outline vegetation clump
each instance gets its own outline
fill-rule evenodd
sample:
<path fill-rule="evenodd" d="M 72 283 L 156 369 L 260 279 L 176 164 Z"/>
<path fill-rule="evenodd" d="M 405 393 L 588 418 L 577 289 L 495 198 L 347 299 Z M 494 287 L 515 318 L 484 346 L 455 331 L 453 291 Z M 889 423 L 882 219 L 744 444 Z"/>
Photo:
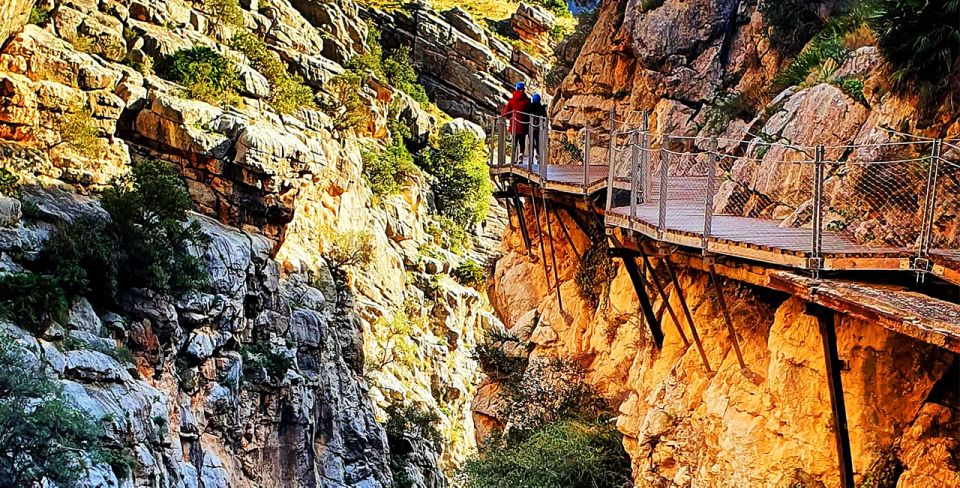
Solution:
<path fill-rule="evenodd" d="M 219 23 L 223 23 L 235 27 L 242 27 L 244 23 L 243 13 L 240 7 L 238 0 L 204 0 L 204 7 L 207 13 L 211 16 L 213 20 Z"/>
<path fill-rule="evenodd" d="M 454 133 L 442 135 L 420 153 L 417 164 L 434 178 L 433 188 L 439 212 L 462 227 L 469 227 L 477 224 L 485 218 L 489 207 L 488 198 L 492 190 L 487 171 L 484 142 L 470 131 L 460 131 Z"/>
<path fill-rule="evenodd" d="M 20 187 L 19 178 L 17 175 L 5 168 L 0 168 L 0 195 L 11 197 L 18 197 L 20 193 Z"/>
<path fill-rule="evenodd" d="M 51 10 L 38 7 L 34 5 L 31 9 L 27 22 L 29 24 L 38 25 L 42 25 L 46 23 L 50 18 Z"/>
<path fill-rule="evenodd" d="M 303 78 L 298 75 L 289 73 L 286 67 L 278 55 L 268 49 L 263 39 L 249 32 L 243 32 L 235 35 L 231 38 L 230 47 L 242 53 L 249 61 L 252 67 L 262 74 L 267 80 L 270 85 L 270 95 L 267 101 L 278 112 L 282 114 L 288 114 L 299 108 L 315 109 L 316 105 L 312 90 L 303 83 Z"/>
<path fill-rule="evenodd" d="M 385 149 L 367 149 L 362 152 L 363 166 L 363 176 L 375 195 L 380 197 L 392 195 L 399 193 L 404 183 L 410 178 L 418 174 L 419 170 L 415 164 L 413 156 L 406 147 L 400 137 L 395 137 Z"/>
<path fill-rule="evenodd" d="M 797 53 L 823 26 L 823 21 L 815 10 L 821 2 L 807 0 L 761 0 L 759 8 L 767 26 L 767 33 L 773 47 L 787 54 Z"/>
<path fill-rule="evenodd" d="M 460 284 L 479 289 L 484 283 L 486 279 L 486 274 L 485 269 L 472 260 L 466 260 L 454 269 L 451 274 Z"/>
<path fill-rule="evenodd" d="M 59 132 L 63 143 L 70 147 L 83 157 L 92 158 L 99 156 L 103 145 L 99 136 L 99 132 L 92 115 L 92 111 L 85 106 L 78 106 L 66 111 L 59 122 Z"/>
<path fill-rule="evenodd" d="M 612 260 L 608 255 L 605 240 L 594 238 L 590 246 L 583 254 L 576 272 L 575 279 L 580 296 L 595 306 L 600 303 L 600 299 L 608 294 L 611 282 L 617 273 Z"/>
<path fill-rule="evenodd" d="M 26 358 L 27 352 L 7 334 L 0 332 L 0 446 L 0 486 L 39 486 L 50 482 L 58 486 L 72 486 L 78 482 L 91 461 L 108 463 L 119 476 L 125 477 L 133 461 L 128 453 L 118 448 L 105 445 L 100 439 L 104 430 L 66 398 L 59 384 L 47 378 L 39 363 Z"/>
<path fill-rule="evenodd" d="M 67 297 L 57 278 L 47 275 L 42 275 L 29 273 L 6 274 L 0 277 L 0 315 L 10 320 L 16 320 L 19 325 L 38 336 L 43 334 L 51 323 L 55 321 L 61 321 L 65 316 L 69 306 Z"/>
<path fill-rule="evenodd" d="M 332 116 L 334 129 L 340 131 L 351 131 L 358 132 L 370 125 L 370 115 L 361 96 L 365 81 L 364 75 L 352 70 L 347 70 L 332 78 L 326 85 L 326 90 L 329 94 L 329 98 L 321 103 L 321 107 Z"/>
<path fill-rule="evenodd" d="M 194 46 L 187 49 L 180 50 L 161 59 L 157 66 L 157 73 L 163 78 L 184 86 L 189 97 L 211 103 L 221 104 L 236 103 L 237 99 L 236 94 L 240 87 L 240 80 L 238 71 L 234 63 L 209 47 L 201 46 Z"/>
<path fill-rule="evenodd" d="M 258 341 L 253 344 L 241 347 L 240 352 L 243 363 L 243 373 L 245 378 L 258 378 L 262 371 L 266 373 L 266 379 L 275 382 L 282 380 L 286 373 L 293 365 L 293 359 L 277 351 L 275 346 L 265 341 Z"/>
<path fill-rule="evenodd" d="M 342 271 L 346 268 L 369 263 L 373 256 L 373 236 L 369 231 L 359 230 L 340 231 L 327 225 L 320 230 L 320 243 L 322 252 L 329 266 L 335 270 Z"/>

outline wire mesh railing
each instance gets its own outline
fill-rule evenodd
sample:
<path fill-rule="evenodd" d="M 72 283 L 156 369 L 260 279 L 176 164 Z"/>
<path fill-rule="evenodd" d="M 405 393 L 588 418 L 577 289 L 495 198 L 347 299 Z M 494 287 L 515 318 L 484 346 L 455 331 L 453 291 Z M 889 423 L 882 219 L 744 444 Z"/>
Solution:
<path fill-rule="evenodd" d="M 960 260 L 960 142 L 887 134 L 880 143 L 803 146 L 762 134 L 748 135 L 738 140 L 651 132 L 649 113 L 627 121 L 611 116 L 609 127 L 591 126 L 554 130 L 547 118 L 531 116 L 524 149 L 520 149 L 506 119 L 500 119 L 494 129 L 491 166 L 511 166 L 540 177 L 540 184 L 559 182 L 571 185 L 574 193 L 588 194 L 606 189 L 606 208 L 611 224 L 644 232 L 655 238 L 716 252 L 720 243 L 784 252 L 803 258 L 800 266 L 812 270 L 852 264 L 830 264 L 829 259 L 847 256 L 894 257 L 902 261 L 878 260 L 866 269 L 904 268 L 904 258 L 917 271 L 928 271 L 930 255 Z M 593 176 L 601 169 L 604 177 Z"/>

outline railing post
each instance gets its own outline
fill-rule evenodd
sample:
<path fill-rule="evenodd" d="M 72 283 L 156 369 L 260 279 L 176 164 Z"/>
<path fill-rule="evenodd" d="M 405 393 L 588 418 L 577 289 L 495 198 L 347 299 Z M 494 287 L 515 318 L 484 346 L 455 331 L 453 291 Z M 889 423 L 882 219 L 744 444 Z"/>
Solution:
<path fill-rule="evenodd" d="M 506 166 L 506 126 L 504 118 L 498 118 L 497 129 L 498 155 L 498 167 Z"/>
<path fill-rule="evenodd" d="M 824 146 L 819 144 L 816 148 L 814 167 L 812 222 L 812 242 L 810 259 L 808 263 L 808 268 L 812 271 L 815 278 L 819 278 L 819 271 L 823 268 L 822 251 L 822 246 L 823 193 L 825 154 Z"/>
<path fill-rule="evenodd" d="M 649 112 L 645 111 L 643 113 L 641 140 L 641 167 L 640 171 L 641 189 L 642 196 L 644 203 L 652 202 L 650 177 L 651 173 L 649 151 L 650 147 L 649 140 Z"/>
<path fill-rule="evenodd" d="M 606 211 L 609 212 L 611 208 L 613 200 L 614 186 L 616 166 L 615 163 L 615 127 L 616 122 L 615 120 L 616 114 L 614 108 L 611 108 L 609 116 L 609 127 L 608 175 L 607 190 L 606 207 Z"/>
<path fill-rule="evenodd" d="M 528 171 L 532 176 L 533 172 L 532 142 L 533 142 L 532 130 L 535 119 L 533 116 L 527 115 L 528 118 L 527 131 L 525 135 L 526 141 L 524 152 L 527 159 L 527 167 Z M 523 157 L 524 153 L 520 156 Z"/>
<path fill-rule="evenodd" d="M 549 125 L 545 116 L 540 121 L 540 130 L 538 134 L 539 139 L 537 142 L 537 161 L 539 165 L 542 180 L 546 180 L 548 173 L 547 144 L 549 137 Z"/>
<path fill-rule="evenodd" d="M 933 148 L 932 148 L 928 167 L 923 210 L 917 258 L 920 262 L 915 265 L 919 270 L 928 271 L 928 266 L 927 261 L 932 239 L 932 230 L 936 205 L 937 187 L 941 149 L 941 140 L 933 140 Z"/>
<path fill-rule="evenodd" d="M 633 229 L 636 216 L 638 185 L 639 151 L 639 147 L 640 135 L 639 131 L 633 131 L 631 138 L 631 153 L 630 188 L 630 229 Z"/>
<path fill-rule="evenodd" d="M 716 138 L 712 138 L 708 143 L 707 178 L 706 185 L 704 230 L 702 238 L 702 248 L 705 252 L 708 248 L 708 244 L 712 234 L 712 224 L 714 209 L 714 204 L 716 189 L 716 175 L 717 153 L 718 142 Z"/>
<path fill-rule="evenodd" d="M 662 241 L 666 230 L 666 218 L 668 190 L 669 156 L 666 148 L 669 141 L 669 135 L 663 134 L 661 139 L 660 154 L 661 167 L 660 184 L 659 210 L 658 221 L 658 239 Z"/>

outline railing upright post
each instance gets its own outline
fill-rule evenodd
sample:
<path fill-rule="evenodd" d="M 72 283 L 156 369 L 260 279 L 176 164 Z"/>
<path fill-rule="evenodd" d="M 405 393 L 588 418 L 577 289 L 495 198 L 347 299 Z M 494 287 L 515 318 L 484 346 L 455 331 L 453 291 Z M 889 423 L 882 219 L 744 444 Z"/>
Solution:
<path fill-rule="evenodd" d="M 637 203 L 637 197 L 639 181 L 638 176 L 639 160 L 640 158 L 639 153 L 640 135 L 639 131 L 634 131 L 631 136 L 631 153 L 630 188 L 630 229 L 633 229 L 636 217 Z"/>
<path fill-rule="evenodd" d="M 822 233 L 823 227 L 822 223 L 823 215 L 823 192 L 825 156 L 824 145 L 818 145 L 816 148 L 814 168 L 812 224 L 812 242 L 810 259 L 807 267 L 812 271 L 815 278 L 819 278 L 819 270 L 823 268 L 822 253 Z"/>
<path fill-rule="evenodd" d="M 658 222 L 658 239 L 662 241 L 666 230 L 666 219 L 668 191 L 669 156 L 666 148 L 669 142 L 669 135 L 663 134 L 661 139 L 660 154 L 661 167 L 660 184 L 659 209 Z"/>
<path fill-rule="evenodd" d="M 642 196 L 644 203 L 652 202 L 650 175 L 651 177 L 650 157 L 649 152 L 650 148 L 649 139 L 649 112 L 645 111 L 643 113 L 641 140 L 641 159 L 640 180 Z"/>
<path fill-rule="evenodd" d="M 926 260 L 928 257 L 932 239 L 932 230 L 936 206 L 937 190 L 940 156 L 942 148 L 940 139 L 933 141 L 933 146 L 929 160 L 922 218 L 917 258 L 920 260 Z M 924 261 L 923 266 L 924 270 L 928 267 Z"/>
<path fill-rule="evenodd" d="M 532 154 L 533 150 L 533 142 L 532 129 L 536 119 L 532 116 L 526 115 L 528 117 L 527 132 L 525 135 L 526 141 L 525 148 L 521 157 L 526 156 L 527 160 L 527 169 L 530 174 L 534 174 L 533 169 L 533 158 Z"/>
<path fill-rule="evenodd" d="M 504 118 L 498 118 L 497 129 L 498 155 L 498 167 L 506 166 L 506 124 Z"/>
<path fill-rule="evenodd" d="M 538 162 L 542 179 L 546 180 L 548 173 L 549 163 L 547 157 L 547 142 L 549 138 L 549 125 L 545 117 L 540 120 L 540 130 L 538 134 L 539 139 L 537 142 L 537 162 Z"/>
<path fill-rule="evenodd" d="M 615 161 L 616 123 L 615 117 L 616 117 L 615 109 L 611 108 L 609 116 L 609 129 L 608 174 L 606 202 L 606 211 L 609 212 L 612 206 L 613 200 L 614 187 L 616 166 Z"/>
<path fill-rule="evenodd" d="M 707 251 L 710 238 L 712 234 L 712 224 L 714 209 L 714 203 L 716 191 L 716 171 L 718 142 L 716 138 L 712 138 L 708 143 L 707 178 L 706 185 L 704 230 L 702 240 L 702 250 Z"/>

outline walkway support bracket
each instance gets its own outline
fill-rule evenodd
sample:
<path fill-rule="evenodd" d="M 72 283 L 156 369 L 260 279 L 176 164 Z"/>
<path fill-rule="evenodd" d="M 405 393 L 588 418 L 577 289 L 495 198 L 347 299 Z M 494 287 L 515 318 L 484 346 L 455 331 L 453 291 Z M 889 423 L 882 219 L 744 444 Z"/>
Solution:
<path fill-rule="evenodd" d="M 696 346 L 706 371 L 709 375 L 713 373 L 706 355 L 695 323 L 676 274 L 669 259 L 661 258 L 665 264 L 668 274 L 680 301 L 682 309 L 690 328 L 692 337 Z"/>
<path fill-rule="evenodd" d="M 710 263 L 709 268 L 710 277 L 717 295 L 723 318 L 741 370 L 745 375 L 749 372 L 742 355 L 738 340 L 726 302 L 721 284 L 714 265 Z"/>
<path fill-rule="evenodd" d="M 817 304 L 807 303 L 807 313 L 816 317 L 822 340 L 830 393 L 833 416 L 833 427 L 838 457 L 840 481 L 841 488 L 854 488 L 854 476 L 850 443 L 843 392 L 841 373 L 841 363 L 838 353 L 835 325 L 835 315 L 833 311 Z"/>
<path fill-rule="evenodd" d="M 516 187 L 516 181 L 512 179 L 511 186 L 513 196 L 515 209 L 516 209 L 518 217 L 518 222 L 521 231 L 521 235 L 528 253 L 532 255 L 532 251 L 530 239 L 524 216 L 523 205 Z"/>
<path fill-rule="evenodd" d="M 656 275 L 655 269 L 652 265 L 648 255 L 640 249 L 641 255 L 645 268 L 650 272 L 650 280 L 661 299 L 665 305 L 666 309 L 674 323 L 677 330 L 683 343 L 685 348 L 689 347 L 690 343 L 684 331 L 681 323 L 672 305 L 670 304 L 669 297 L 659 279 Z"/>
<path fill-rule="evenodd" d="M 632 254 L 621 247 L 609 248 L 609 254 L 614 257 L 619 257 L 624 264 L 638 297 L 642 311 L 649 328 L 657 349 L 661 349 L 664 341 L 664 337 L 661 324 L 657 317 L 646 289 L 644 285 L 645 281 L 637 264 Z M 617 246 L 619 246 L 614 236 L 611 236 Z"/>

